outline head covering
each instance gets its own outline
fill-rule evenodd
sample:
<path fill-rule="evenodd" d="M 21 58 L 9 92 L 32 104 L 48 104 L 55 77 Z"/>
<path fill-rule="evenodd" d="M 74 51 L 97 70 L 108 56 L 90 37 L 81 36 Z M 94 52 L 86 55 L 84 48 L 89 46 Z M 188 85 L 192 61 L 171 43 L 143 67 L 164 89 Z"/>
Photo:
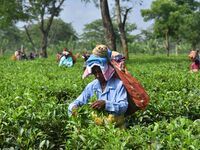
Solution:
<path fill-rule="evenodd" d="M 68 49 L 69 48 L 64 48 L 63 51 L 67 51 Z"/>
<path fill-rule="evenodd" d="M 82 77 L 83 79 L 87 77 L 92 74 L 92 68 L 95 66 L 99 66 L 106 81 L 107 81 L 113 76 L 114 72 L 115 72 L 113 67 L 107 63 L 107 59 L 105 58 L 95 57 L 97 56 L 91 55 L 87 61 L 86 62 L 86 68 L 84 72 Z"/>
<path fill-rule="evenodd" d="M 113 67 L 107 63 L 109 62 L 111 55 L 110 57 L 111 53 L 111 50 L 108 49 L 107 46 L 103 45 L 98 45 L 93 49 L 92 53 L 86 62 L 86 68 L 82 77 L 83 79 L 92 74 L 92 67 L 97 66 L 99 66 L 106 81 L 107 81 L 113 76 L 114 72 L 115 72 Z"/>
<path fill-rule="evenodd" d="M 105 45 L 102 44 L 98 45 L 93 49 L 92 54 L 99 57 L 107 57 L 108 47 Z"/>
<path fill-rule="evenodd" d="M 62 54 L 67 55 L 69 55 L 69 52 L 65 51 L 63 51 Z"/>

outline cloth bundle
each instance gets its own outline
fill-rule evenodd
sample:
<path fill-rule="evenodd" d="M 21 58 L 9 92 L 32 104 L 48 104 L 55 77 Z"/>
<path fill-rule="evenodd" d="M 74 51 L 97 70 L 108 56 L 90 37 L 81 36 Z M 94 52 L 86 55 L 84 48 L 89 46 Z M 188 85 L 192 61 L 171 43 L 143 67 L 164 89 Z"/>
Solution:
<path fill-rule="evenodd" d="M 94 56 L 101 57 L 107 57 L 107 55 L 108 49 L 106 45 L 98 45 L 93 49 L 92 53 Z"/>

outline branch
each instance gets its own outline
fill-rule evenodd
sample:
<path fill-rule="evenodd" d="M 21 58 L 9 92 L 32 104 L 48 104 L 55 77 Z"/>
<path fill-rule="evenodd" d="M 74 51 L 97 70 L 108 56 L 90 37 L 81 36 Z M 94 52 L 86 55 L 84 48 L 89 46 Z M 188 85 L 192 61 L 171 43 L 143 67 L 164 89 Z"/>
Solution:
<path fill-rule="evenodd" d="M 40 28 L 43 33 L 45 32 L 44 27 L 44 18 L 45 10 L 45 6 L 42 6 L 41 13 L 41 24 Z"/>
<path fill-rule="evenodd" d="M 124 15 L 123 24 L 122 22 L 123 26 L 124 27 L 125 27 L 126 19 L 127 21 L 127 16 L 129 12 L 132 8 L 130 7 L 131 8 L 127 8 Z"/>
<path fill-rule="evenodd" d="M 35 45 L 32 39 L 27 27 L 24 25 L 24 28 L 28 37 L 28 38 L 31 43 L 34 50 L 36 50 Z"/>
<path fill-rule="evenodd" d="M 56 17 L 56 15 L 59 11 L 59 10 L 62 5 L 64 1 L 65 0 L 61 0 L 58 6 L 56 7 L 55 5 L 56 1 L 53 2 L 53 9 L 51 10 L 53 10 L 50 18 L 47 24 L 47 28 L 46 31 L 49 31 L 54 18 L 55 15 Z"/>

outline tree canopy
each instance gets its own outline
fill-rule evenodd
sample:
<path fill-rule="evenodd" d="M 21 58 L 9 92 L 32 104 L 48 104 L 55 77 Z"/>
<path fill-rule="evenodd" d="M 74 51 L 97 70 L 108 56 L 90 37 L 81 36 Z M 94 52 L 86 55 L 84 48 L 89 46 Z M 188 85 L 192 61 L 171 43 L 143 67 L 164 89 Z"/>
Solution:
<path fill-rule="evenodd" d="M 190 41 L 194 48 L 198 44 L 197 41 L 199 41 L 199 33 L 198 29 L 197 24 L 199 25 L 199 20 L 200 20 L 199 16 L 198 18 L 200 9 L 199 8 L 199 2 L 194 0 L 181 1 L 177 0 L 155 0 L 157 1 L 153 1 L 150 9 L 146 9 L 141 11 L 145 21 L 149 20 L 154 19 L 154 25 L 153 27 L 154 33 L 157 37 L 161 37 L 165 39 L 166 50 L 167 49 L 169 54 L 169 43 L 170 37 L 174 39 L 177 43 L 177 44 L 182 40 Z"/>
<path fill-rule="evenodd" d="M 0 0 L 0 27 L 3 28 L 8 27 L 6 26 L 11 26 L 17 22 L 17 21 L 22 20 L 24 21 L 29 19 L 29 16 L 26 10 L 26 7 L 23 7 L 23 0 Z"/>

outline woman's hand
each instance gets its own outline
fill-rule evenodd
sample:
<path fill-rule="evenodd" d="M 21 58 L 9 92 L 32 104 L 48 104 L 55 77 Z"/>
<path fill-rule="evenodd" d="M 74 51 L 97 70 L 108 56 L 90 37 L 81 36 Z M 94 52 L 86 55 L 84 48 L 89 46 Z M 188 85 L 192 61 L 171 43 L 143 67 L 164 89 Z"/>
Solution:
<path fill-rule="evenodd" d="M 94 109 L 99 109 L 97 110 L 101 109 L 104 109 L 105 107 L 105 101 L 103 100 L 98 100 L 94 102 L 89 106 Z"/>

